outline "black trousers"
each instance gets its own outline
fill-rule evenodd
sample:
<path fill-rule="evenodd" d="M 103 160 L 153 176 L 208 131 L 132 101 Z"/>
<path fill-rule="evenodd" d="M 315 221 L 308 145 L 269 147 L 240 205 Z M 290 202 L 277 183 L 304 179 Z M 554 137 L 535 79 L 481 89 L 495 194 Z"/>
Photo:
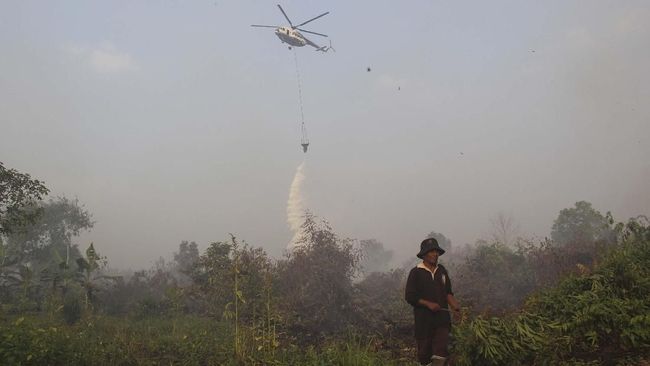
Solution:
<path fill-rule="evenodd" d="M 432 338 L 428 338 L 416 339 L 417 347 L 417 356 L 419 364 L 426 365 L 431 361 L 431 356 L 436 355 L 442 357 L 448 357 L 449 353 L 448 352 L 449 337 L 450 329 L 446 327 L 440 327 L 435 329 Z"/>

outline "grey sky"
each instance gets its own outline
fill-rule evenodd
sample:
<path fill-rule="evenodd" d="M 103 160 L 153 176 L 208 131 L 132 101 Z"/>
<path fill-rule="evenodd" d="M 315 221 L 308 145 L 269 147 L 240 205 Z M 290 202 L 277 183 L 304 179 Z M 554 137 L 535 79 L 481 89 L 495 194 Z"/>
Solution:
<path fill-rule="evenodd" d="M 301 153 L 297 85 L 293 55 L 269 29 L 250 28 L 250 24 L 285 24 L 273 1 L 2 1 L 0 7 L 0 162 L 45 181 L 53 194 L 79 198 L 98 222 L 80 241 L 83 247 L 91 240 L 113 266 L 140 268 L 176 250 L 181 240 L 195 240 L 203 249 L 208 242 L 226 239 L 229 232 L 278 256 L 292 237 L 286 222 L 286 203 L 296 167 L 306 158 L 303 192 L 307 208 L 330 221 L 339 235 L 360 239 L 377 238 L 404 258 L 415 254 L 419 242 L 431 229 L 445 234 L 456 244 L 470 243 L 490 232 L 490 218 L 501 211 L 512 215 L 526 235 L 546 236 L 559 210 L 585 199 L 602 211 L 611 210 L 620 221 L 639 214 L 650 214 L 650 70 L 650 3 L 646 1 L 500 1 L 482 2 L 406 1 L 286 1 L 281 4 L 296 23 L 330 10 L 331 14 L 307 25 L 307 29 L 328 34 L 337 52 L 324 54 L 305 48 L 296 50 L 302 78 L 305 120 L 312 145 L 308 154 Z M 325 46 L 326 42 L 314 35 L 311 39 Z"/>

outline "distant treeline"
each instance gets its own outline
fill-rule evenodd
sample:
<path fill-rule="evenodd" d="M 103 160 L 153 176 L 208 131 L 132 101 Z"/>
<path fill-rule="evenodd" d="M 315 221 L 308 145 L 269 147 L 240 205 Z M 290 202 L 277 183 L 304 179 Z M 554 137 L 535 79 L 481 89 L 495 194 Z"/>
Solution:
<path fill-rule="evenodd" d="M 106 319 L 119 319 L 123 332 L 143 322 L 166 328 L 162 319 L 172 319 L 168 336 L 195 339 L 186 323 L 202 319 L 214 327 L 197 327 L 219 341 L 220 352 L 203 343 L 196 350 L 204 353 L 186 364 L 220 364 L 226 359 L 241 364 L 308 364 L 308 352 L 330 359 L 333 364 L 404 364 L 412 358 L 412 309 L 403 299 L 405 277 L 415 261 L 387 270 L 392 254 L 377 239 L 354 241 L 338 236 L 327 222 L 306 211 L 297 248 L 280 259 L 271 259 L 263 248 L 252 246 L 231 234 L 228 240 L 210 243 L 201 254 L 195 242 L 182 241 L 170 261 L 161 260 L 152 267 L 126 276 L 109 272 L 109 262 L 92 243 L 79 248 L 72 239 L 93 226 L 92 215 L 77 201 L 61 197 L 44 201 L 48 191 L 42 182 L 0 164 L 0 340 L 0 359 L 13 359 L 18 364 L 60 363 L 66 353 L 90 346 L 81 339 L 61 345 L 69 331 L 82 329 L 99 337 L 102 331 L 87 329 L 89 323 L 108 327 Z M 448 252 L 440 259 L 448 268 L 455 292 L 463 307 L 463 319 L 455 319 L 453 352 L 456 365 L 550 365 L 629 364 L 649 356 L 650 330 L 650 224 L 644 216 L 617 224 L 609 213 L 603 215 L 584 200 L 558 213 L 549 238 L 537 241 L 513 236 L 503 219 L 495 236 L 460 249 L 442 234 L 431 232 Z M 166 352 L 153 345 L 106 342 L 125 358 L 124 364 L 147 364 L 147 354 Z M 112 363 L 110 356 L 96 349 L 78 351 L 78 363 Z M 167 361 L 182 360 L 184 350 L 170 347 Z M 158 334 L 150 342 L 164 342 L 162 333 Z M 146 336 L 133 329 L 135 338 Z M 382 354 L 380 363 L 372 354 Z M 288 356 L 289 350 L 302 356 Z"/>

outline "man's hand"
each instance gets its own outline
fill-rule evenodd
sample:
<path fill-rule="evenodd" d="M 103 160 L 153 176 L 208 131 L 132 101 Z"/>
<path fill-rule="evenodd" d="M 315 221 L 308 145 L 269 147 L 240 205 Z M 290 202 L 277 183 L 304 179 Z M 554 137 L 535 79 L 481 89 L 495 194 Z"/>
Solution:
<path fill-rule="evenodd" d="M 421 299 L 417 302 L 421 305 L 427 308 L 433 312 L 436 312 L 440 310 L 441 309 L 440 305 L 434 302 L 422 299 Z"/>
<path fill-rule="evenodd" d="M 460 311 L 460 306 L 458 302 L 453 295 L 449 294 L 448 296 L 447 294 L 447 301 L 449 305 L 449 306 L 454 313 L 459 313 Z"/>
<path fill-rule="evenodd" d="M 454 316 L 460 318 L 461 316 L 461 310 L 460 308 L 452 307 L 451 311 L 453 312 Z"/>
<path fill-rule="evenodd" d="M 439 304 L 434 302 L 431 302 L 427 301 L 426 306 L 427 308 L 433 312 L 436 312 L 440 310 L 441 308 Z"/>

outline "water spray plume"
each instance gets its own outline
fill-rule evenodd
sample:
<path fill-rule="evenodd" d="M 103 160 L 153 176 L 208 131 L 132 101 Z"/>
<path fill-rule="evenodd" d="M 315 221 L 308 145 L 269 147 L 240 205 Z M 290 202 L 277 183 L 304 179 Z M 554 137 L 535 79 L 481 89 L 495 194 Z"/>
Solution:
<path fill-rule="evenodd" d="M 304 208 L 304 199 L 302 193 L 302 186 L 305 176 L 303 172 L 305 164 L 304 160 L 298 167 L 290 187 L 289 198 L 287 204 L 287 221 L 290 229 L 294 234 L 292 239 L 289 243 L 287 248 L 290 249 L 296 246 L 300 235 L 300 230 L 303 222 Z"/>

